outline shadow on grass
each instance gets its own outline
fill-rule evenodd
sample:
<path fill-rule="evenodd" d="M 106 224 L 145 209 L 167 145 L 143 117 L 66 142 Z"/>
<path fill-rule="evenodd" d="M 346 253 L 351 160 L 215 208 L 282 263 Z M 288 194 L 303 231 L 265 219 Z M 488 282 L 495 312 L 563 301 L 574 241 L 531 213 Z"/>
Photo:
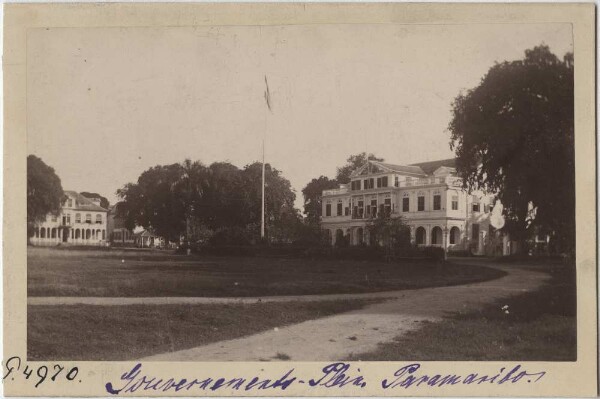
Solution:
<path fill-rule="evenodd" d="M 219 341 L 237 338 L 301 322 L 361 308 L 367 305 L 380 302 L 380 300 L 354 300 L 348 301 L 296 302 L 223 305 L 161 305 L 99 306 L 80 305 L 68 306 L 28 306 L 27 354 L 28 360 L 64 360 L 113 361 L 132 360 L 151 355 L 191 348 Z M 284 354 L 278 354 L 277 360 L 287 360 Z"/>
<path fill-rule="evenodd" d="M 576 289 L 574 268 L 563 267 L 553 269 L 549 282 L 537 291 L 520 294 L 485 307 L 479 311 L 463 313 L 456 313 L 442 321 L 437 323 L 425 322 L 422 328 L 397 337 L 394 342 L 381 344 L 375 352 L 353 355 L 350 360 L 367 360 L 390 361 L 404 360 L 427 361 L 493 361 L 497 360 L 526 361 L 576 361 L 577 353 L 576 328 Z"/>

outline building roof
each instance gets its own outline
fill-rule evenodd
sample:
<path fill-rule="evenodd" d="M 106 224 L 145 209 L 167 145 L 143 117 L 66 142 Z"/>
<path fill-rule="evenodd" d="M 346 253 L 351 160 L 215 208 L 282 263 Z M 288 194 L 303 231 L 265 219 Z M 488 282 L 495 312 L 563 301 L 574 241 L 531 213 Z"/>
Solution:
<path fill-rule="evenodd" d="M 442 160 L 411 164 L 410 166 L 419 167 L 422 171 L 428 175 L 431 175 L 436 170 L 441 167 L 447 167 L 456 168 L 456 158 L 451 158 Z"/>
<path fill-rule="evenodd" d="M 88 211 L 107 212 L 108 210 L 94 203 L 91 199 L 87 198 L 80 194 L 74 191 L 65 190 L 64 193 L 75 199 L 75 201 L 73 209 L 76 210 Z"/>
<path fill-rule="evenodd" d="M 140 237 L 156 237 L 158 236 L 149 231 L 145 229 L 141 231 L 133 234 L 135 235 L 133 236 Z"/>
<path fill-rule="evenodd" d="M 371 161 L 373 164 L 382 166 L 385 168 L 390 169 L 397 172 L 404 173 L 408 173 L 420 175 L 425 175 L 425 173 L 419 166 L 411 165 L 400 165 L 381 162 L 375 161 Z"/>

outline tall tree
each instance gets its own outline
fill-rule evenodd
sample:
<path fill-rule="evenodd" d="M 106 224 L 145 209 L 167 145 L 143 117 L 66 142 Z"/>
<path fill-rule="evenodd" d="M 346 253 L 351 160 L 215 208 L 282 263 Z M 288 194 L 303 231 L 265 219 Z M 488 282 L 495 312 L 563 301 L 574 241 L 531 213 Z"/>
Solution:
<path fill-rule="evenodd" d="M 118 190 L 117 194 L 122 200 L 117 210 L 124 219 L 127 228 L 132 228 L 138 225 L 148 229 L 152 229 L 159 235 L 169 240 L 176 241 L 186 230 L 186 203 L 178 192 L 179 187 L 174 187 L 183 180 L 182 169 L 180 164 L 163 165 L 153 167 L 143 172 L 138 179 L 137 183 L 130 183 Z"/>
<path fill-rule="evenodd" d="M 337 168 L 337 173 L 336 178 L 337 182 L 341 184 L 345 184 L 350 182 L 350 176 L 353 171 L 364 165 L 367 161 L 367 156 L 366 151 L 358 154 L 352 155 L 348 157 L 345 165 Z M 383 162 L 385 159 L 377 157 L 374 154 L 370 153 L 368 155 L 368 160 L 371 160 Z"/>
<path fill-rule="evenodd" d="M 267 163 L 265 167 L 265 222 L 267 230 L 267 237 L 269 233 L 268 229 L 279 224 L 294 210 L 295 194 L 291 187 L 291 183 L 281 175 L 281 172 Z M 260 225 L 261 211 L 261 184 L 262 163 L 256 162 L 255 163 L 245 166 L 242 172 L 243 190 L 246 205 L 245 210 L 248 226 L 257 234 Z"/>
<path fill-rule="evenodd" d="M 172 195 L 175 199 L 180 201 L 184 211 L 186 244 L 190 242 L 192 228 L 195 220 L 202 220 L 206 215 L 206 209 L 203 205 L 204 194 L 210 184 L 210 169 L 207 169 L 202 163 L 197 161 L 193 162 L 189 159 L 185 159 L 183 163 L 179 164 L 179 174 L 177 179 L 171 183 L 171 191 Z M 188 254 L 190 253 L 188 247 Z"/>
<path fill-rule="evenodd" d="M 313 179 L 303 188 L 302 192 L 304 199 L 304 213 L 306 216 L 307 223 L 311 225 L 317 225 L 319 224 L 322 212 L 322 194 L 323 190 L 333 189 L 338 187 L 338 183 L 336 179 L 332 180 L 325 176 L 320 176 L 319 178 Z"/>
<path fill-rule="evenodd" d="M 457 158 L 457 168 L 465 187 L 498 193 L 498 199 L 503 203 L 506 228 L 514 238 L 522 240 L 534 231 L 550 234 L 562 251 L 574 250 L 575 228 L 574 103 L 573 59 L 572 54 L 567 54 L 562 61 L 542 45 L 526 51 L 524 60 L 495 64 L 483 78 L 479 86 L 457 97 L 453 104 L 453 118 L 449 126 L 451 134 L 451 148 L 455 150 Z"/>
<path fill-rule="evenodd" d="M 143 172 L 136 183 L 127 184 L 116 193 L 122 199 L 117 208 L 118 214 L 124 218 L 126 227 L 132 228 L 136 225 L 154 229 L 157 234 L 171 240 L 178 240 L 182 235 L 194 242 L 198 231 L 205 235 L 207 229 L 214 231 L 221 229 L 236 228 L 257 233 L 260 222 L 261 187 L 261 163 L 255 163 L 240 169 L 228 163 L 218 162 L 206 167 L 200 163 L 187 160 L 180 164 L 153 167 Z M 288 180 L 282 177 L 280 172 L 266 164 L 266 212 L 267 228 L 277 228 L 279 240 L 284 240 L 283 235 L 293 230 L 288 229 L 288 225 L 294 226 L 299 216 L 294 208 L 295 195 Z"/>
<path fill-rule="evenodd" d="M 53 168 L 44 163 L 40 158 L 34 155 L 27 156 L 27 220 L 28 238 L 32 236 L 35 225 L 44 221 L 49 213 L 58 216 L 60 213 L 62 204 L 65 198 L 60 178 L 58 177 Z"/>

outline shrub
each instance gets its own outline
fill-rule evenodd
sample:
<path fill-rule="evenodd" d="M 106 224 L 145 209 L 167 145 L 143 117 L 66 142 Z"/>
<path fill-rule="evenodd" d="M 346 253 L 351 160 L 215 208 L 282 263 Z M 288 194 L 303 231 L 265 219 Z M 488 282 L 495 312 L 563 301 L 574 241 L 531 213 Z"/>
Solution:
<path fill-rule="evenodd" d="M 452 250 L 448 250 L 448 256 L 464 257 L 468 257 L 473 255 L 472 254 L 469 250 L 463 249 L 454 249 Z"/>
<path fill-rule="evenodd" d="M 218 246 L 249 246 L 251 242 L 248 232 L 244 228 L 238 227 L 226 227 L 218 230 L 215 233 L 209 240 L 209 244 L 213 247 Z"/>

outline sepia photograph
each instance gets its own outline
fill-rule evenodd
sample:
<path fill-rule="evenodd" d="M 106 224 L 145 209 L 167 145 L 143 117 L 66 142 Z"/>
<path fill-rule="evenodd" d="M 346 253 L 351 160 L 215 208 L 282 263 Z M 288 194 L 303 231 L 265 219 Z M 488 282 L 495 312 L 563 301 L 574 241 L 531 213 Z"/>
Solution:
<path fill-rule="evenodd" d="M 39 29 L 28 34 L 28 147 L 27 172 L 28 250 L 28 358 L 43 360 L 185 360 L 189 361 L 384 360 L 576 360 L 574 132 L 572 31 L 569 24 L 496 26 L 352 26 L 213 27 L 197 29 Z"/>
<path fill-rule="evenodd" d="M 374 361 L 391 366 L 379 389 L 424 385 L 530 383 L 557 378 L 544 363 L 572 369 L 580 364 L 590 329 L 582 329 L 582 310 L 598 300 L 595 292 L 582 303 L 582 278 L 596 272 L 596 263 L 580 245 L 593 245 L 595 222 L 581 226 L 578 139 L 576 65 L 590 56 L 575 47 L 577 31 L 568 19 L 528 23 L 507 17 L 498 23 L 416 21 L 412 23 L 354 22 L 336 7 L 337 24 L 318 17 L 299 18 L 309 5 L 289 5 L 290 23 L 241 17 L 239 22 L 198 13 L 193 23 L 112 23 L 123 10 L 107 4 L 86 10 L 111 17 L 80 25 L 42 18 L 22 36 L 24 63 L 20 64 L 25 125 L 21 163 L 26 174 L 26 218 L 21 218 L 19 245 L 26 254 L 22 268 L 24 353 L 5 362 L 5 378 L 27 364 L 69 365 L 58 378 L 80 384 L 95 376 L 93 369 L 83 372 L 85 362 L 126 362 L 118 373 L 99 372 L 110 395 L 150 388 L 149 365 L 200 364 L 203 374 L 238 364 L 257 364 L 254 371 L 280 363 L 282 372 L 267 374 L 277 388 L 302 383 L 297 362 L 318 362 L 324 376 L 308 380 L 306 386 L 367 386 L 368 375 L 351 376 L 353 370 Z M 484 371 L 434 377 L 428 362 L 493 365 Z M 235 377 L 224 384 L 215 375 L 211 382 L 187 382 L 183 395 L 196 383 L 201 389 L 243 386 Z M 65 15 L 81 15 L 74 4 L 63 8 Z M 185 379 L 167 386 L 179 391 Z"/>

